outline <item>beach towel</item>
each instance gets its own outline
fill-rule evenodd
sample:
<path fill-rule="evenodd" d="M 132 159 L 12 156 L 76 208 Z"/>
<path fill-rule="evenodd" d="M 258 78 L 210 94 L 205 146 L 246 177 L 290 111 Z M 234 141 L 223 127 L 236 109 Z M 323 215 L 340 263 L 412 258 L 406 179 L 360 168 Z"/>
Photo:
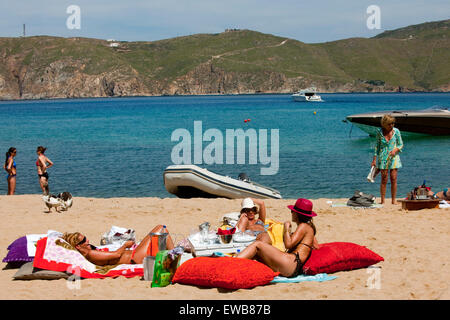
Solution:
<path fill-rule="evenodd" d="M 41 269 L 55 271 L 68 272 L 76 275 L 82 278 L 101 278 L 122 276 L 127 277 L 143 276 L 143 264 L 125 264 L 110 266 L 97 266 L 86 259 L 79 251 L 72 247 L 65 241 L 56 234 L 51 234 L 37 242 L 36 252 L 33 266 Z"/>
<path fill-rule="evenodd" d="M 267 218 L 265 221 L 266 226 L 268 223 L 267 231 L 269 235 L 272 242 L 272 245 L 284 252 L 285 248 L 284 244 L 283 237 L 284 224 L 275 220 Z"/>
<path fill-rule="evenodd" d="M 270 282 L 273 283 L 295 283 L 308 281 L 312 281 L 321 282 L 333 280 L 337 278 L 337 276 L 329 276 L 329 275 L 325 273 L 321 273 L 312 276 L 308 275 L 298 275 L 297 277 L 289 278 L 281 276 L 277 276 Z"/>
<path fill-rule="evenodd" d="M 330 206 L 335 207 L 349 207 L 355 209 L 370 209 L 381 208 L 384 206 L 381 204 L 377 204 L 375 203 L 369 206 L 350 206 L 345 203 L 337 203 Z"/>
<path fill-rule="evenodd" d="M 60 236 L 63 234 L 59 232 L 52 230 L 47 230 L 49 231 L 45 234 L 28 234 L 26 235 L 27 243 L 27 249 L 28 255 L 34 257 L 35 255 L 37 243 L 39 240 L 51 234 L 55 234 Z"/>

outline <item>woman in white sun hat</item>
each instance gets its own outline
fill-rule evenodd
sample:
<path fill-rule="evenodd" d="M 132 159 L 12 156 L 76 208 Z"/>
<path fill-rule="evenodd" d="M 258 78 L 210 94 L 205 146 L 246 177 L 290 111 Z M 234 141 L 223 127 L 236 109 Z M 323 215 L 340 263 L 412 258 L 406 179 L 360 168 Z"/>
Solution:
<path fill-rule="evenodd" d="M 244 232 L 248 230 L 252 231 L 255 236 L 257 240 L 270 244 L 272 243 L 269 235 L 265 229 L 266 210 L 264 201 L 260 199 L 249 198 L 245 198 L 242 202 L 242 208 L 241 208 L 239 220 L 236 225 L 236 232 Z M 258 210 L 257 204 L 259 206 Z"/>

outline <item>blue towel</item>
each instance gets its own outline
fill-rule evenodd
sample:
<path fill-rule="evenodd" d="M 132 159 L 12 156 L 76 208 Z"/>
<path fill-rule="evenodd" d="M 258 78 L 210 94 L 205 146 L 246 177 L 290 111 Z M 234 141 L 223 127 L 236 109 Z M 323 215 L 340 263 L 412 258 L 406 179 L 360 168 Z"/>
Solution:
<path fill-rule="evenodd" d="M 281 276 L 277 276 L 270 282 L 273 283 L 295 283 L 307 281 L 314 281 L 321 282 L 326 281 L 333 280 L 337 278 L 337 276 L 329 276 L 329 275 L 325 273 L 321 273 L 312 276 L 304 275 L 297 275 L 299 276 L 293 278 L 289 278 Z M 220 252 L 214 252 L 213 255 L 219 257 L 228 256 Z"/>
<path fill-rule="evenodd" d="M 316 281 L 321 282 L 326 281 L 333 280 L 337 278 L 337 276 L 330 276 L 325 273 L 322 273 L 311 276 L 305 275 L 297 275 L 299 276 L 293 278 L 289 278 L 281 276 L 277 276 L 270 282 L 273 283 L 294 283 L 306 281 Z"/>

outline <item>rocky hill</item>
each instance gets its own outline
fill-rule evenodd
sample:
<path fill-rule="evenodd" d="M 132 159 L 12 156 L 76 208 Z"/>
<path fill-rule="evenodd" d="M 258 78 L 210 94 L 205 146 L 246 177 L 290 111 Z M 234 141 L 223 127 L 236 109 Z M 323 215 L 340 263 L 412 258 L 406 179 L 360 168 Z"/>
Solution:
<path fill-rule="evenodd" d="M 309 86 L 315 86 L 322 92 L 450 91 L 450 19 L 412 26 L 385 32 L 373 38 L 353 38 L 317 44 L 308 44 L 295 40 L 247 30 L 231 30 L 218 34 L 200 34 L 151 42 L 109 42 L 104 40 L 83 38 L 65 38 L 45 36 L 10 38 L 0 38 L 0 99 L 31 99 L 87 97 L 211 94 L 280 93 L 290 93 Z"/>

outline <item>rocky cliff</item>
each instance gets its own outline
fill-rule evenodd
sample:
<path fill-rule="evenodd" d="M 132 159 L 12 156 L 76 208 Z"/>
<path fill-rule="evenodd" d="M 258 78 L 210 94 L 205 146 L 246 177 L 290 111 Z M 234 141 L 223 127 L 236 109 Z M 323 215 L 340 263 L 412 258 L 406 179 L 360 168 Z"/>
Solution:
<path fill-rule="evenodd" d="M 230 94 L 269 93 L 291 93 L 306 87 L 315 86 L 321 92 L 385 92 L 408 91 L 450 91 L 450 43 L 449 20 L 431 26 L 427 25 L 426 36 L 420 36 L 423 28 L 410 28 L 400 34 L 390 31 L 385 37 L 379 36 L 373 39 L 347 39 L 329 43 L 309 45 L 301 42 L 247 30 L 235 30 L 213 35 L 196 35 L 153 42 L 122 42 L 114 46 L 104 40 L 80 38 L 32 37 L 0 39 L 0 99 L 33 99 L 124 96 Z"/>

